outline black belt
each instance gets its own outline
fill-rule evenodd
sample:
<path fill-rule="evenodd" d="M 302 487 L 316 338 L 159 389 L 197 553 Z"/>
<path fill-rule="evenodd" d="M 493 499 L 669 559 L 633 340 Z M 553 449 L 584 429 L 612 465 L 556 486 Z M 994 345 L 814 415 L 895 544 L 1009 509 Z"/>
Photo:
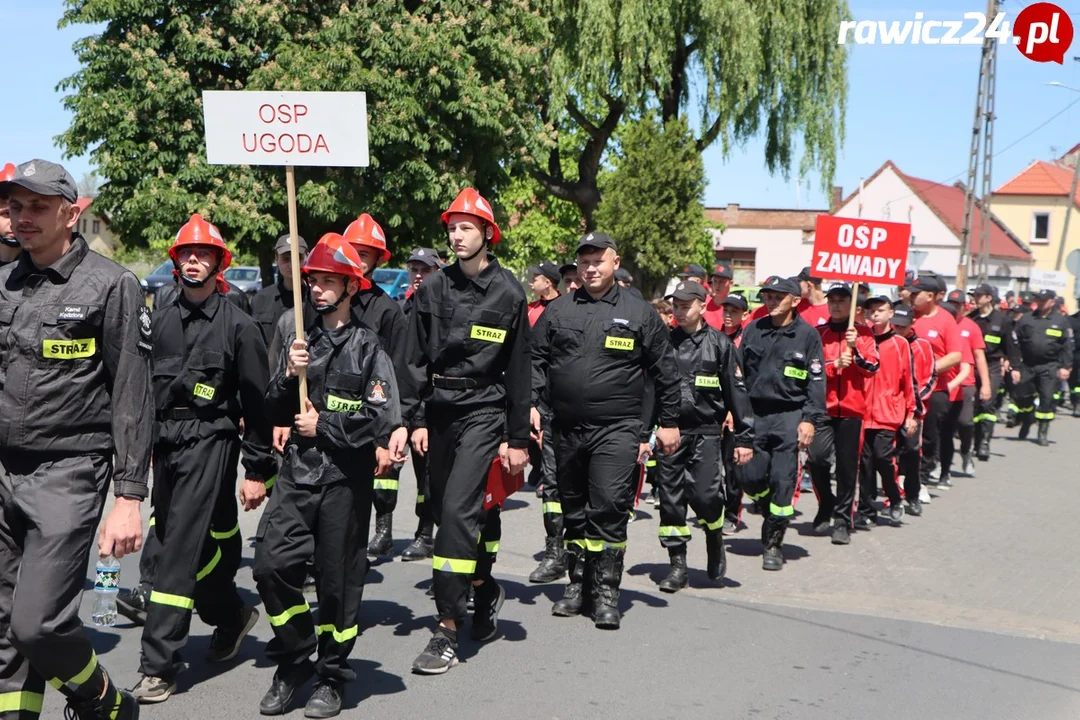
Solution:
<path fill-rule="evenodd" d="M 432 386 L 436 388 L 456 390 L 485 388 L 492 385 L 496 382 L 487 378 L 482 379 L 451 377 L 436 374 L 431 377 Z"/>
<path fill-rule="evenodd" d="M 191 420 L 195 419 L 204 420 L 213 420 L 228 417 L 228 413 L 218 409 L 212 408 L 201 409 L 193 408 L 184 407 L 180 408 L 170 408 L 157 412 L 157 418 L 159 421 L 168 420 Z"/>

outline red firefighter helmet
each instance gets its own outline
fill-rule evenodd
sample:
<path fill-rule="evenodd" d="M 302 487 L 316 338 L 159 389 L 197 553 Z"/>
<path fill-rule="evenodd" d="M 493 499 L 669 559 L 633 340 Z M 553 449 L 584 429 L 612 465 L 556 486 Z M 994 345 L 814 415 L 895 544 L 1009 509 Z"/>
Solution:
<path fill-rule="evenodd" d="M 443 225 L 447 225 L 450 215 L 457 213 L 469 214 L 479 218 L 492 227 L 493 235 L 489 242 L 493 245 L 497 244 L 501 237 L 501 232 L 495 221 L 491 204 L 473 188 L 469 187 L 461 191 L 441 217 Z"/>
<path fill-rule="evenodd" d="M 219 249 L 223 255 L 217 271 L 222 272 L 229 267 L 232 259 L 231 253 L 225 244 L 221 233 L 217 227 L 203 219 L 198 213 L 192 215 L 189 221 L 178 231 L 174 243 L 169 250 L 169 256 L 174 264 L 178 264 L 177 249 L 182 246 L 199 245 Z"/>
<path fill-rule="evenodd" d="M 15 175 L 16 169 L 15 165 L 11 163 L 6 163 L 0 171 L 0 182 L 7 182 L 13 180 Z"/>
<path fill-rule="evenodd" d="M 379 264 L 389 261 L 391 254 L 387 248 L 386 237 L 382 228 L 371 215 L 364 213 L 350 224 L 345 231 L 344 238 L 350 243 L 359 247 L 369 247 L 381 252 Z"/>
<path fill-rule="evenodd" d="M 301 272 L 305 274 L 315 271 L 338 274 L 357 279 L 362 290 L 370 289 L 371 285 L 370 281 L 364 276 L 360 259 L 358 253 L 347 238 L 337 233 L 328 233 L 322 237 L 309 254 Z"/>

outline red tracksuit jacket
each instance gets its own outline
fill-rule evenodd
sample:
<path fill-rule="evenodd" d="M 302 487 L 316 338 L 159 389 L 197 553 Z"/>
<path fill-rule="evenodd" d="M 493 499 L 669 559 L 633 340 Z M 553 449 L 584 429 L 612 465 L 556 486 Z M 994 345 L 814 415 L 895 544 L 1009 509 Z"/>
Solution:
<path fill-rule="evenodd" d="M 891 331 L 875 337 L 880 363 L 878 372 L 868 381 L 869 394 L 867 415 L 864 420 L 864 429 L 899 430 L 908 417 L 913 417 L 916 411 L 915 390 L 912 373 L 911 351 L 908 342 Z"/>
<path fill-rule="evenodd" d="M 846 323 L 835 324 L 831 322 L 817 328 L 821 336 L 824 353 L 826 384 L 826 405 L 829 416 L 839 418 L 864 418 L 867 410 L 867 396 L 870 378 L 879 370 L 879 359 L 876 345 L 872 332 L 864 326 L 856 325 L 858 336 L 850 367 L 839 370 L 834 363 L 847 347 L 845 336 L 847 329 Z"/>
<path fill-rule="evenodd" d="M 915 418 L 921 420 L 925 417 L 927 408 L 927 400 L 932 393 L 937 382 L 936 362 L 932 346 L 927 339 L 912 335 L 908 341 L 911 352 L 912 373 L 915 389 L 916 411 Z"/>

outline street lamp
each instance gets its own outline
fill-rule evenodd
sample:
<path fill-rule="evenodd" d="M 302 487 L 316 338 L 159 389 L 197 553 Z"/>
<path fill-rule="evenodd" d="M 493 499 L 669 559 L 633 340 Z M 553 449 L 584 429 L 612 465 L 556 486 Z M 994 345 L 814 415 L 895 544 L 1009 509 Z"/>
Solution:
<path fill-rule="evenodd" d="M 1074 203 L 1077 191 L 1078 183 L 1080 183 L 1080 155 L 1074 161 L 1074 172 L 1070 191 L 1067 198 L 1066 213 L 1063 226 L 1061 242 L 1060 242 L 1055 264 L 1055 271 L 1060 271 L 1064 256 L 1068 230 L 1072 207 Z M 1050 86 L 1059 87 L 1075 92 L 1080 92 L 1080 89 L 1074 88 L 1055 81 L 1045 83 Z"/>

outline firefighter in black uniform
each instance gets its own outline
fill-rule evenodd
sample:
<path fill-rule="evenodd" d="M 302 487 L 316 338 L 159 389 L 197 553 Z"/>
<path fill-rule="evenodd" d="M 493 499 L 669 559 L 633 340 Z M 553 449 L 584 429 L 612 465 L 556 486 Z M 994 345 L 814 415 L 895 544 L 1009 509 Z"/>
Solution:
<path fill-rule="evenodd" d="M 981 400 L 981 378 L 977 375 L 977 393 L 975 403 L 975 452 L 978 460 L 987 462 L 990 458 L 990 444 L 997 419 L 997 405 L 1009 347 L 1012 342 L 1012 320 L 1004 310 L 999 310 L 994 288 L 987 284 L 981 284 L 971 292 L 976 306 L 968 316 L 980 327 L 986 347 L 985 352 L 991 390 L 990 399 L 986 401 Z"/>
<path fill-rule="evenodd" d="M 246 293 L 238 288 L 230 285 L 223 278 L 218 281 L 219 290 L 224 297 L 237 308 L 250 315 L 251 311 L 250 301 Z M 153 296 L 154 308 L 172 305 L 180 294 L 180 282 L 178 278 L 173 284 L 166 284 L 157 289 Z"/>
<path fill-rule="evenodd" d="M 0 194 L 0 268 L 16 260 L 21 250 L 11 225 L 10 216 L 5 195 Z M 9 162 L 0 171 L 0 183 L 7 182 L 14 178 L 15 166 Z"/>
<path fill-rule="evenodd" d="M 1012 369 L 1012 378 L 1016 387 L 1015 402 L 1019 409 L 1018 416 L 1021 426 L 1019 438 L 1026 438 L 1034 418 L 1038 423 L 1038 445 L 1049 446 L 1048 434 L 1055 407 L 1053 396 L 1060 380 L 1068 380 L 1073 362 L 1074 340 L 1072 329 L 1067 317 L 1054 309 L 1055 292 L 1051 290 L 1043 290 L 1036 296 L 1037 306 L 1035 311 L 1026 315 L 1014 326 L 1013 341 L 1009 359 Z M 1038 398 L 1038 408 L 1034 407 L 1036 394 Z"/>
<path fill-rule="evenodd" d="M 703 313 L 707 295 L 704 285 L 687 280 L 678 284 L 671 295 L 677 325 L 670 334 L 680 379 L 680 446 L 674 453 L 661 455 L 659 460 L 660 542 L 669 552 L 670 572 L 659 584 L 661 592 L 675 592 L 688 585 L 687 550 L 691 530 L 686 523 L 687 504 L 692 507 L 705 533 L 708 578 L 715 582 L 726 575 L 726 560 L 722 536 L 725 502 L 721 435 L 722 427 L 730 409 L 734 430 L 734 463 L 744 465 L 753 455 L 753 415 L 743 378 L 739 354 L 729 337 L 705 323 Z"/>
<path fill-rule="evenodd" d="M 465 188 L 442 216 L 457 262 L 430 277 L 415 294 L 415 307 L 410 318 L 408 356 L 417 378 L 421 402 L 412 420 L 414 448 L 428 456 L 429 493 L 437 526 L 433 562 L 433 590 L 440 623 L 423 652 L 415 660 L 412 671 L 422 674 L 441 674 L 457 664 L 458 627 L 465 615 L 470 584 L 476 589 L 471 637 L 483 643 L 497 636 L 497 617 L 506 593 L 491 575 L 501 532 L 497 507 L 485 515 L 483 508 L 487 477 L 494 461 L 500 459 L 505 470 L 516 475 L 526 467 L 529 436 L 529 333 L 524 292 L 517 280 L 487 250 L 501 238 L 490 204 L 472 188 Z"/>
<path fill-rule="evenodd" d="M 265 343 L 253 319 L 225 300 L 216 281 L 232 259 L 219 230 L 196 213 L 179 231 L 169 253 L 183 290 L 172 302 L 155 308 L 153 320 L 155 426 L 153 505 L 158 552 L 142 639 L 141 679 L 132 692 L 140 703 L 165 702 L 175 689 L 181 649 L 186 642 L 193 608 L 203 622 L 216 627 L 208 655 L 209 662 L 224 662 L 236 657 L 241 642 L 259 618 L 257 610 L 244 606 L 233 583 L 242 558 L 236 499 L 236 468 L 242 452 L 245 475 L 239 493 L 247 511 L 258 507 L 265 496 L 265 483 L 274 476 L 275 463 L 270 451 L 270 432 L 264 400 L 268 375 Z M 244 424 L 244 437 L 239 436 L 241 418 Z"/>
<path fill-rule="evenodd" d="M 356 639 L 367 561 L 365 552 L 372 502 L 374 469 L 368 448 L 402 423 L 393 367 L 377 336 L 357 320 L 349 305 L 367 283 L 357 254 L 342 235 L 328 234 L 312 250 L 303 271 L 318 313 L 306 330 L 306 343 L 289 336 L 267 391 L 268 410 L 276 426 L 295 421 L 274 493 L 259 525 L 254 576 L 275 637 L 267 646 L 267 657 L 278 664 L 275 676 L 259 707 L 263 715 L 285 714 L 296 689 L 314 673 L 319 677 L 305 710 L 305 717 L 326 718 L 340 714 L 345 684 L 356 678 L 347 661 Z M 305 565 L 314 554 L 318 602 L 317 619 L 303 596 Z M 306 371 L 309 396 L 301 407 L 298 374 Z M 308 657 L 317 652 L 314 667 Z"/>
<path fill-rule="evenodd" d="M 139 717 L 138 703 L 126 692 L 118 690 L 99 662 L 78 618 L 92 537 L 100 522 L 111 479 L 116 499 L 98 534 L 98 554 L 120 558 L 141 548 L 140 502 L 146 497 L 153 425 L 150 318 L 138 280 L 123 268 L 89 249 L 85 239 L 73 232 L 80 215 L 74 178 L 60 166 L 39 159 L 19 165 L 11 181 L 0 184 L 0 196 L 8 195 L 12 223 L 23 250 L 17 261 L 0 269 L 0 538 L 0 717 L 27 720 L 42 714 L 45 679 L 67 698 L 67 713 L 86 720 L 131 720 Z"/>
<path fill-rule="evenodd" d="M 742 510 L 744 493 L 735 479 L 735 441 L 732 421 L 730 414 L 724 427 L 722 443 L 725 478 L 724 484 L 725 492 L 725 520 L 722 534 L 733 535 L 738 532 Z M 721 330 L 739 350 L 743 333 L 743 319 L 749 312 L 748 302 L 741 293 L 726 295 L 719 303 L 722 307 L 722 325 Z M 713 277 L 723 280 L 714 273 Z"/>
<path fill-rule="evenodd" d="M 1078 312 L 1070 315 L 1068 319 L 1073 333 L 1074 342 L 1073 357 L 1069 382 L 1073 417 L 1080 417 L 1080 343 L 1076 339 L 1080 330 L 1080 309 Z"/>
<path fill-rule="evenodd" d="M 251 301 L 251 314 L 258 324 L 268 349 L 273 338 L 276 326 L 283 314 L 293 309 L 293 291 L 290 236 L 285 235 L 278 238 L 275 245 L 275 260 L 278 271 L 278 281 L 259 290 Z M 308 251 L 308 247 L 303 237 L 298 236 L 299 264 L 303 267 Z M 306 285 L 302 285 L 302 297 L 308 297 Z M 276 361 L 277 356 L 272 356 L 271 364 Z"/>
<path fill-rule="evenodd" d="M 766 509 L 762 530 L 763 570 L 781 570 L 784 562 L 782 548 L 784 535 L 794 510 L 792 503 L 798 471 L 798 452 L 810 448 L 817 422 L 824 422 L 826 416 L 823 349 L 819 332 L 803 320 L 795 309 L 802 292 L 798 280 L 773 276 L 767 279 L 760 293 L 770 315 L 751 323 L 744 332 L 740 348 L 746 382 L 754 412 L 754 455 L 750 462 L 736 469 L 736 476 L 744 491 Z"/>
<path fill-rule="evenodd" d="M 403 400 L 414 397 L 415 393 L 403 386 L 411 381 L 406 359 L 406 320 L 400 304 L 391 299 L 376 283 L 371 282 L 368 287 L 360 291 L 351 304 L 355 315 L 366 326 L 375 332 L 392 361 Z M 402 426 L 386 437 L 380 438 L 372 452 L 371 460 L 376 467 L 374 482 L 374 506 L 376 514 L 376 528 L 367 549 L 368 555 L 375 557 L 391 555 L 393 549 L 392 522 L 397 503 L 401 465 L 390 461 L 391 448 L 404 448 L 408 438 L 408 429 Z M 359 255 L 365 277 L 370 279 L 378 266 L 388 261 L 391 256 L 383 229 L 369 214 L 365 213 L 349 225 L 343 234 Z M 403 413 L 412 414 L 408 407 L 403 407 Z"/>
<path fill-rule="evenodd" d="M 417 493 L 415 507 L 418 523 L 413 542 L 402 551 L 401 560 L 407 562 L 432 558 L 434 547 L 434 522 L 429 494 L 427 457 L 412 447 L 411 454 L 417 485 Z M 408 323 L 415 308 L 416 293 L 421 285 L 432 275 L 439 270 L 441 265 L 437 251 L 430 248 L 413 248 L 407 263 L 411 279 L 410 290 L 402 305 L 402 309 Z"/>
<path fill-rule="evenodd" d="M 551 609 L 556 616 L 571 616 L 590 612 L 598 628 L 616 629 L 620 626 L 619 594 L 627 537 L 627 527 L 637 485 L 636 463 L 649 449 L 651 410 L 645 406 L 646 372 L 653 381 L 659 425 L 655 439 L 662 453 L 673 453 L 679 448 L 679 377 L 667 328 L 656 311 L 645 301 L 614 281 L 620 262 L 615 242 L 603 232 L 591 232 L 578 242 L 577 262 L 583 285 L 572 295 L 564 295 L 550 304 L 533 329 L 532 425 L 540 430 L 539 404 L 546 403 L 553 411 L 552 429 L 555 446 L 557 480 L 562 504 L 569 579 L 564 595 Z"/>

